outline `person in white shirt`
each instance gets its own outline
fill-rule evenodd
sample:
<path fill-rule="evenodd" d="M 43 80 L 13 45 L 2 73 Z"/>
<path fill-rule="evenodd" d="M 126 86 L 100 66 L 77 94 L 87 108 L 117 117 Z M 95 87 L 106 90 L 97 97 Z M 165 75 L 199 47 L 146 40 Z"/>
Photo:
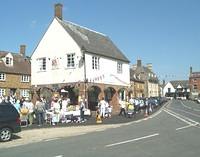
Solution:
<path fill-rule="evenodd" d="M 32 125 L 33 124 L 34 114 L 34 106 L 30 99 L 28 97 L 24 99 L 26 100 L 23 102 L 23 106 L 28 109 L 28 117 L 29 125 Z"/>
<path fill-rule="evenodd" d="M 120 111 L 119 116 L 121 116 L 123 114 L 126 118 L 126 102 L 121 100 L 119 102 L 120 107 Z"/>
<path fill-rule="evenodd" d="M 52 119 L 52 125 L 53 125 L 57 124 L 60 120 L 60 105 L 58 101 L 58 97 L 54 97 L 52 101 L 52 105 L 51 103 L 52 108 L 51 108 L 53 112 Z"/>
<path fill-rule="evenodd" d="M 99 103 L 100 111 L 100 115 L 104 118 L 105 118 L 106 104 L 106 100 L 105 102 L 104 97 L 102 97 L 101 101 Z"/>

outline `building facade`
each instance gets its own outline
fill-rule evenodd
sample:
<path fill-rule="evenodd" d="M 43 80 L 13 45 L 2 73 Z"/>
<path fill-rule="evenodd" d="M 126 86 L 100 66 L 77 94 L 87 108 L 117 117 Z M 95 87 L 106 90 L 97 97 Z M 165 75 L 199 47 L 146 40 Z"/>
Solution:
<path fill-rule="evenodd" d="M 73 104 L 78 104 L 78 97 L 85 97 L 88 101 L 88 108 L 95 110 L 99 99 L 103 97 L 112 104 L 114 109 L 118 108 L 117 104 L 118 98 L 124 99 L 128 93 L 128 88 L 130 84 L 130 71 L 129 61 L 125 56 L 113 43 L 108 36 L 87 28 L 68 21 L 64 21 L 62 15 L 62 4 L 55 4 L 55 16 L 44 35 L 37 46 L 31 57 L 32 62 L 32 86 L 38 95 L 43 96 L 47 98 L 51 97 L 52 92 L 64 89 L 69 92 L 69 96 Z"/>
<path fill-rule="evenodd" d="M 136 78 L 143 82 L 144 82 L 144 91 L 142 91 L 143 93 L 143 97 L 158 97 L 160 95 L 159 92 L 159 81 L 156 75 L 153 71 L 152 64 L 148 64 L 145 66 L 142 65 L 142 61 L 141 60 L 137 60 L 137 64 L 132 66 L 131 68 L 132 72 L 131 77 Z"/>
<path fill-rule="evenodd" d="M 173 98 L 188 99 L 189 97 L 190 90 L 189 87 L 189 81 L 187 80 L 174 80 L 176 81 L 171 81 L 166 84 L 163 89 L 163 93 L 165 97 Z"/>
<path fill-rule="evenodd" d="M 189 83 L 191 93 L 191 95 L 190 93 L 191 98 L 195 98 L 200 96 L 200 72 L 194 72 L 192 71 L 192 67 L 190 67 Z"/>
<path fill-rule="evenodd" d="M 29 58 L 25 56 L 25 45 L 21 45 L 20 48 L 20 53 L 13 53 L 5 51 L 0 51 L 0 96 L 15 96 L 19 98 L 22 97 L 30 97 L 31 95 L 31 69 L 30 60 Z"/>
<path fill-rule="evenodd" d="M 145 85 L 144 81 L 138 78 L 134 73 L 133 69 L 130 69 L 130 84 L 131 82 L 129 97 L 140 98 L 144 97 L 144 93 L 145 89 L 144 90 Z"/>

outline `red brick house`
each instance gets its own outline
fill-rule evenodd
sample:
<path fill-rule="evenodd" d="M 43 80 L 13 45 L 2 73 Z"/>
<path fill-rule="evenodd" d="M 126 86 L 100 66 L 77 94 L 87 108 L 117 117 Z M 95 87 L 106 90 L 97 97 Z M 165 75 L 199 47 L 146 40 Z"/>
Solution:
<path fill-rule="evenodd" d="M 192 71 L 192 67 L 190 67 L 190 71 L 189 82 L 191 94 L 192 97 L 196 97 L 200 96 L 200 72 L 194 72 Z"/>

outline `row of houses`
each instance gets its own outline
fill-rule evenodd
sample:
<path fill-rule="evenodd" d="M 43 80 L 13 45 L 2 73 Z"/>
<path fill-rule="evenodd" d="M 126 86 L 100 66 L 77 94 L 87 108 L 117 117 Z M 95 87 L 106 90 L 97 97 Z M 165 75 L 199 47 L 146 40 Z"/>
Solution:
<path fill-rule="evenodd" d="M 172 81 L 162 86 L 160 84 L 157 76 L 153 71 L 153 67 L 151 63 L 142 66 L 142 61 L 138 59 L 135 65 L 131 65 L 129 60 L 107 35 L 87 28 L 68 21 L 63 20 L 62 11 L 62 4 L 56 4 L 54 8 L 54 17 L 45 33 L 43 35 L 34 51 L 30 57 L 26 57 L 26 45 L 21 45 L 18 53 L 0 51 L 0 96 L 5 95 L 14 95 L 18 97 L 31 97 L 33 100 L 39 96 L 45 97 L 47 100 L 51 100 L 52 95 L 55 91 L 61 93 L 63 89 L 67 92 L 67 96 L 70 97 L 72 103 L 77 105 L 79 97 L 85 97 L 88 101 L 88 108 L 95 110 L 99 99 L 103 97 L 113 105 L 114 110 L 118 110 L 118 99 L 124 100 L 131 97 L 156 97 L 160 96 L 179 97 L 188 97 L 189 93 L 193 93 L 193 95 L 200 93 L 200 73 L 196 72 L 192 72 L 192 67 L 190 70 L 190 76 L 189 81 Z"/>
<path fill-rule="evenodd" d="M 70 97 L 73 104 L 77 104 L 79 96 L 88 99 L 88 108 L 93 110 L 97 105 L 99 99 L 103 97 L 113 105 L 114 109 L 118 107 L 118 99 L 124 100 L 128 97 L 146 97 L 159 96 L 159 81 L 152 68 L 152 64 L 148 64 L 147 66 L 143 66 L 141 60 L 137 60 L 137 64 L 130 67 L 130 61 L 117 47 L 107 35 L 87 28 L 68 21 L 63 20 L 62 11 L 62 4 L 56 4 L 54 8 L 54 17 L 45 33 L 30 57 L 27 57 L 25 53 L 26 46 L 21 44 L 19 53 L 16 53 L 0 51 L 0 95 L 14 95 L 18 97 L 32 97 L 33 100 L 37 96 L 42 96 L 49 100 L 51 99 L 52 95 L 55 91 L 61 93 L 62 89 L 68 93 L 66 94 Z"/>
<path fill-rule="evenodd" d="M 165 84 L 164 82 L 163 87 L 163 93 L 161 95 L 171 98 L 189 99 L 194 99 L 200 97 L 200 72 L 193 72 L 192 67 L 190 67 L 189 77 L 188 80 L 179 80 L 171 81 Z"/>

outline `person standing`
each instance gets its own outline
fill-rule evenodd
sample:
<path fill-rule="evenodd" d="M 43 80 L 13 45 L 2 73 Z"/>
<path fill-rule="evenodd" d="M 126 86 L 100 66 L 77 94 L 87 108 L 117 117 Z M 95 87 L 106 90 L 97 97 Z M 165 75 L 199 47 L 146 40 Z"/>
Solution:
<path fill-rule="evenodd" d="M 119 102 L 120 107 L 120 111 L 119 116 L 121 116 L 123 114 L 126 118 L 126 102 L 121 100 Z"/>
<path fill-rule="evenodd" d="M 99 101 L 100 110 L 100 114 L 102 118 L 105 118 L 106 104 L 106 100 L 105 102 L 104 97 L 102 97 L 100 103 Z"/>
<path fill-rule="evenodd" d="M 29 125 L 32 125 L 33 124 L 34 116 L 33 117 L 34 113 L 34 106 L 30 99 L 28 98 L 29 97 L 25 98 L 25 100 L 23 104 L 23 106 L 26 106 L 24 107 L 28 109 L 28 117 Z"/>
<path fill-rule="evenodd" d="M 85 122 L 84 114 L 85 108 L 85 101 L 82 100 L 84 99 L 80 99 L 80 122 Z"/>
<path fill-rule="evenodd" d="M 52 125 L 54 125 L 58 124 L 58 123 L 60 120 L 60 103 L 58 102 L 58 98 L 59 99 L 57 94 L 54 94 L 54 95 L 51 105 L 52 103 L 51 107 L 52 106 L 53 115 L 52 116 Z"/>
<path fill-rule="evenodd" d="M 37 119 L 37 123 L 39 127 L 40 126 L 44 124 L 44 117 L 45 109 L 45 105 L 40 98 L 38 98 L 35 105 L 35 110 Z"/>

